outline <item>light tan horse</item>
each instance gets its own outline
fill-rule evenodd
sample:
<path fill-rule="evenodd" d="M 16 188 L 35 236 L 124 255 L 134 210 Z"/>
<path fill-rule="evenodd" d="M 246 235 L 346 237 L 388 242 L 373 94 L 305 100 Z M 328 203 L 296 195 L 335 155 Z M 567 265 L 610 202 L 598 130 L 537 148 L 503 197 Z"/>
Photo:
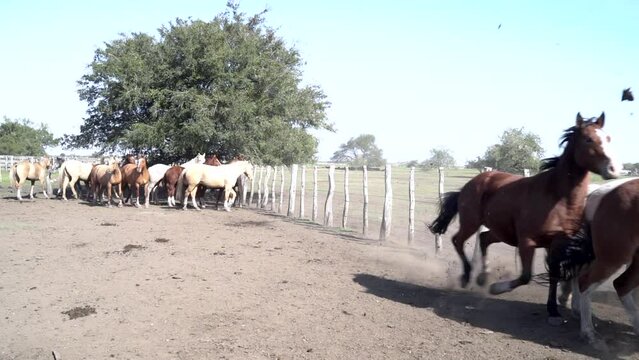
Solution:
<path fill-rule="evenodd" d="M 59 171 L 58 190 L 57 194 L 62 196 L 63 200 L 67 201 L 66 192 L 67 186 L 70 186 L 75 199 L 78 199 L 78 194 L 75 188 L 76 183 L 80 180 L 84 182 L 88 185 L 91 171 L 95 164 L 82 162 L 78 160 L 65 160 L 60 167 Z"/>
<path fill-rule="evenodd" d="M 45 198 L 49 198 L 48 192 L 51 192 L 51 185 L 49 181 L 48 172 L 52 165 L 51 161 L 48 157 L 44 157 L 38 162 L 32 163 L 27 160 L 22 161 L 13 165 L 10 172 L 11 185 L 17 189 L 17 199 L 22 201 L 21 192 L 21 188 L 25 181 L 27 180 L 31 181 L 30 198 L 33 199 L 34 195 L 34 187 L 35 181 L 40 181 Z"/>
<path fill-rule="evenodd" d="M 188 196 L 191 196 L 194 209 L 200 210 L 196 202 L 196 193 L 199 185 L 203 185 L 211 188 L 224 188 L 225 195 L 224 208 L 226 211 L 230 211 L 230 206 L 235 200 L 236 194 L 233 188 L 238 178 L 241 174 L 245 174 L 250 180 L 253 175 L 253 165 L 247 161 L 238 161 L 233 163 L 214 166 L 200 164 L 194 165 L 184 170 L 183 171 L 178 181 L 178 188 L 177 192 L 178 196 L 183 196 L 183 209 L 186 210 L 188 202 Z"/>
<path fill-rule="evenodd" d="M 122 178 L 123 189 L 129 185 L 131 193 L 129 196 L 129 200 L 132 195 L 133 189 L 135 186 L 136 194 L 136 201 L 135 206 L 140 207 L 139 199 L 140 197 L 140 187 L 142 187 L 145 195 L 145 208 L 148 208 L 150 199 L 149 192 L 150 175 L 148 171 L 146 157 L 142 156 L 138 156 L 135 160 L 135 164 L 126 163 L 121 169 L 123 180 Z"/>
<path fill-rule="evenodd" d="M 93 167 L 90 174 L 90 180 L 91 190 L 94 195 L 94 203 L 98 203 L 102 201 L 102 194 L 106 189 L 107 195 L 107 206 L 111 208 L 112 192 L 112 187 L 117 186 L 115 194 L 119 201 L 118 203 L 118 207 L 122 207 L 122 191 L 121 186 L 122 178 L 122 174 L 117 160 L 113 158 L 105 160 L 106 164 L 101 164 Z"/>

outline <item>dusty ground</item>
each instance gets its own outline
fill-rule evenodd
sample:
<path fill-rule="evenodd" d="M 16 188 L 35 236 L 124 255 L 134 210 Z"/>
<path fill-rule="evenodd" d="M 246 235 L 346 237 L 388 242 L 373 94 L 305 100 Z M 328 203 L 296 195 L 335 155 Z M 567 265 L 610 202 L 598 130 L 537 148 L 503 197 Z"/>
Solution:
<path fill-rule="evenodd" d="M 579 340 L 577 322 L 571 319 L 565 326 L 551 327 L 545 323 L 545 288 L 535 283 L 500 297 L 485 296 L 480 288 L 465 292 L 456 288 L 460 270 L 446 238 L 444 254 L 434 255 L 431 243 L 418 243 L 411 249 L 392 242 L 382 245 L 359 238 L 357 234 L 326 230 L 312 223 L 294 220 L 253 209 L 237 209 L 230 213 L 211 210 L 185 212 L 154 205 L 150 209 L 94 207 L 81 202 L 38 199 L 19 203 L 4 188 L 0 193 L 0 359 L 53 359 L 52 350 L 61 359 L 249 359 L 278 358 L 349 359 L 576 359 L 602 356 Z M 610 292 L 598 292 L 595 305 L 599 328 L 613 350 L 609 357 L 639 359 L 639 337 L 633 335 L 623 310 Z M 504 277 L 514 269 L 512 250 L 502 251 L 497 246 L 491 257 Z"/>

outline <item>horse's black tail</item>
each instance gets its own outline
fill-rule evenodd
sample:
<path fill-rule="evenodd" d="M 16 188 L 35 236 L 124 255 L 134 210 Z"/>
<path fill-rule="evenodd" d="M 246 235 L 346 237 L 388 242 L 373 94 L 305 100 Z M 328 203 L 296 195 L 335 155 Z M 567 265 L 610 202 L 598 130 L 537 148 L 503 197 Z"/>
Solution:
<path fill-rule="evenodd" d="M 589 225 L 585 223 L 580 230 L 575 234 L 562 239 L 555 240 L 546 258 L 546 265 L 550 272 L 555 272 L 559 279 L 566 281 L 578 276 L 582 269 L 593 261 L 595 257 Z"/>
<path fill-rule="evenodd" d="M 440 207 L 439 214 L 435 220 L 428 226 L 429 230 L 434 234 L 439 235 L 443 234 L 446 232 L 449 225 L 457 214 L 458 212 L 458 199 L 460 194 L 459 190 L 454 192 L 448 192 L 443 195 L 443 198 L 440 203 Z"/>

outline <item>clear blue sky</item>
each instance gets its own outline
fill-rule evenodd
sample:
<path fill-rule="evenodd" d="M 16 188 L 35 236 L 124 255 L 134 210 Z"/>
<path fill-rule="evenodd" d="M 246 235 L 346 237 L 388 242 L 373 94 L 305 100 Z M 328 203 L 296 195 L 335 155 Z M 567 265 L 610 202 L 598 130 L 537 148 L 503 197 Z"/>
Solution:
<path fill-rule="evenodd" d="M 488 146 L 496 143 L 505 129 L 522 127 L 540 136 L 547 156 L 559 154 L 558 141 L 563 129 L 572 126 L 577 112 L 589 117 L 606 111 L 606 126 L 622 162 L 639 162 L 639 102 L 620 102 L 622 88 L 632 87 L 639 99 L 639 1 L 360 1 L 328 0 L 323 1 L 261 0 L 241 2 L 240 9 L 250 15 L 268 7 L 267 21 L 289 45 L 298 49 L 307 63 L 303 70 L 305 82 L 320 85 L 333 105 L 327 114 L 338 133 L 316 132 L 320 142 L 318 158 L 327 160 L 340 144 L 363 133 L 373 134 L 387 159 L 394 162 L 426 159 L 431 148 L 446 147 L 452 151 L 459 164 L 483 154 Z M 225 9 L 226 1 L 160 1 L 140 0 L 92 1 L 2 0 L 0 8 L 0 116 L 29 119 L 37 123 L 45 123 L 56 136 L 78 132 L 87 107 L 78 99 L 76 82 L 86 71 L 96 49 L 119 37 L 119 33 L 142 32 L 157 35 L 157 28 L 178 17 L 209 20 Z"/>

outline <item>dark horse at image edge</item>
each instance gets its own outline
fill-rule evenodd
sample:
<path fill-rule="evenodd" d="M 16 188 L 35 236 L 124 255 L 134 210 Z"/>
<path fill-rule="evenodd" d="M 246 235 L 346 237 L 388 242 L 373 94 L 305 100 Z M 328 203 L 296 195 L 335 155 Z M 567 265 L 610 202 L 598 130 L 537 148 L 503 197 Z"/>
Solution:
<path fill-rule="evenodd" d="M 565 130 L 560 144 L 566 146 L 560 156 L 543 160 L 542 172 L 530 177 L 495 171 L 481 173 L 464 185 L 460 191 L 446 193 L 440 205 L 439 215 L 428 228 L 435 234 L 443 234 L 455 216 L 459 214 L 459 230 L 451 239 L 463 265 L 461 286 L 465 288 L 470 280 L 471 265 L 463 250 L 465 241 L 484 225 L 490 230 L 481 234 L 480 245 L 482 260 L 482 270 L 477 279 L 478 285 L 484 285 L 488 276 L 487 248 L 491 243 L 501 242 L 518 247 L 522 268 L 520 276 L 513 280 L 497 282 L 490 286 L 490 294 L 500 294 L 529 283 L 531 279 L 534 253 L 536 248 L 550 248 L 553 240 L 575 234 L 580 228 L 591 171 L 609 179 L 618 177 L 621 167 L 609 154 L 611 138 L 603 130 L 605 116 L 603 112 L 598 118 L 584 119 L 578 113 L 575 125 Z M 562 322 L 556 303 L 556 291 L 559 275 L 554 269 L 550 269 L 550 282 L 547 305 L 550 324 L 558 324 Z"/>

